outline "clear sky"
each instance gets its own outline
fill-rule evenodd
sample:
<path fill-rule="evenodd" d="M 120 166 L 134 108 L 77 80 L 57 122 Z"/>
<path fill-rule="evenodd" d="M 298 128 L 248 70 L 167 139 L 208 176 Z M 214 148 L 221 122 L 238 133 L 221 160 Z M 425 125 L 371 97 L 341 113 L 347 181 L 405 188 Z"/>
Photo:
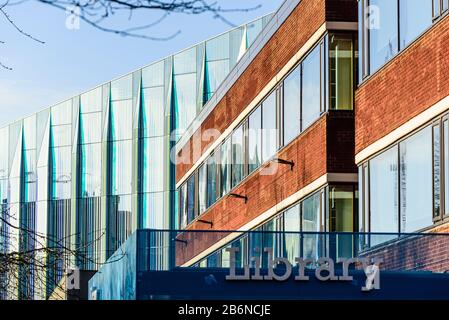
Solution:
<path fill-rule="evenodd" d="M 75 95 L 104 82 L 131 71 L 223 32 L 233 27 L 209 14 L 195 15 L 172 14 L 163 21 L 145 32 L 151 36 L 162 37 L 170 35 L 180 30 L 180 34 L 173 39 L 165 41 L 156 41 L 119 36 L 97 30 L 82 22 L 79 30 L 69 30 L 66 26 L 67 13 L 32 0 L 6 9 L 12 18 L 23 30 L 46 43 L 42 45 L 20 34 L 0 15 L 0 41 L 6 42 L 0 45 L 0 62 L 14 69 L 10 71 L 0 69 L 0 127 Z M 223 15 L 236 26 L 276 10 L 283 0 L 217 0 L 222 7 L 231 8 L 253 7 L 261 4 L 260 8 L 250 12 L 239 12 L 227 13 Z M 153 21 L 163 14 L 159 12 L 144 12 L 133 15 L 131 22 L 124 16 L 115 17 L 108 22 L 115 27 L 132 27 Z"/>

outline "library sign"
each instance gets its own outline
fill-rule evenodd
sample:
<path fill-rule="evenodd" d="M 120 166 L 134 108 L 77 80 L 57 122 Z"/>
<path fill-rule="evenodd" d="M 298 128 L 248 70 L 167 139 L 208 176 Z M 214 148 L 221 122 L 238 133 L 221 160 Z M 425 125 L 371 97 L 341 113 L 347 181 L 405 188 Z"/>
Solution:
<path fill-rule="evenodd" d="M 363 291 L 380 290 L 380 269 L 381 259 L 355 258 L 339 258 L 336 263 L 341 265 L 341 274 L 337 275 L 335 271 L 335 263 L 333 259 L 328 257 L 321 257 L 316 260 L 297 257 L 295 261 L 298 267 L 297 274 L 293 275 L 293 266 L 287 258 L 279 257 L 273 258 L 272 248 L 264 248 L 264 252 L 266 252 L 268 257 L 268 271 L 266 275 L 261 275 L 261 264 L 260 257 L 253 257 L 250 259 L 254 266 L 254 271 L 251 275 L 249 264 L 243 266 L 243 274 L 237 274 L 236 269 L 236 253 L 239 252 L 239 248 L 232 248 L 225 248 L 230 255 L 230 260 L 229 275 L 226 276 L 226 280 L 233 281 L 246 281 L 250 280 L 261 281 L 285 281 L 289 279 L 293 276 L 295 281 L 307 281 L 311 278 L 305 272 L 306 266 L 310 264 L 316 265 L 315 276 L 319 281 L 339 281 L 343 282 L 352 281 L 353 277 L 349 273 L 349 268 L 351 264 L 361 264 L 366 277 L 365 284 L 361 289 Z M 282 274 L 275 273 L 273 266 L 279 266 L 284 265 L 286 269 L 282 269 Z"/>

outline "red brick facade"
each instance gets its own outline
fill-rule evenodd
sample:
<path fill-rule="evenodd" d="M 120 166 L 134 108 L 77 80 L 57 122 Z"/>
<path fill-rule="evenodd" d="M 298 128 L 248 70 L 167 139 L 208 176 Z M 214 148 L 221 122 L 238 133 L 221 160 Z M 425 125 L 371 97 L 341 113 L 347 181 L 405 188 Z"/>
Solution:
<path fill-rule="evenodd" d="M 326 17 L 339 21 L 346 17 L 346 21 L 357 21 L 357 0 L 308 0 L 301 1 L 284 23 L 276 32 L 232 87 L 205 120 L 196 133 L 202 132 L 208 129 L 216 129 L 222 132 L 226 129 L 261 91 L 312 36 L 326 20 Z M 188 164 L 177 164 L 176 181 L 180 180 L 189 170 L 201 155 L 193 152 L 190 154 L 191 160 Z M 182 150 L 193 150 L 193 140 L 192 138 Z M 214 140 L 202 142 L 201 150 L 205 150 Z"/>
<path fill-rule="evenodd" d="M 356 92 L 356 111 L 355 115 L 356 121 L 356 154 L 439 101 L 449 95 L 449 16 L 446 16 L 419 39 L 361 85 Z"/>

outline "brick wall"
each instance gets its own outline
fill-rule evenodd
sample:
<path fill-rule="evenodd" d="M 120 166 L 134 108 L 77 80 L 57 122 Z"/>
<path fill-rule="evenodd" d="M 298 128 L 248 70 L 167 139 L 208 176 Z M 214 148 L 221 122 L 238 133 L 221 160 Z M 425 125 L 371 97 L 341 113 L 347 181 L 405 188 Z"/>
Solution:
<path fill-rule="evenodd" d="M 355 116 L 356 144 L 356 154 L 442 99 L 449 95 L 449 16 L 447 16 L 431 29 L 422 37 L 365 82 L 356 92 L 356 112 Z"/>

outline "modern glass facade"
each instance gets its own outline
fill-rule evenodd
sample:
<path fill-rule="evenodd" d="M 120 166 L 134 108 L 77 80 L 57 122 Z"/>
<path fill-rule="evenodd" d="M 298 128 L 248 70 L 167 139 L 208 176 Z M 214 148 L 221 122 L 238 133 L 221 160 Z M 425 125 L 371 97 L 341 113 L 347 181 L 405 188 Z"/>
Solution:
<path fill-rule="evenodd" d="M 0 250 L 7 252 L 34 250 L 40 246 L 50 248 L 52 253 L 43 255 L 49 267 L 44 279 L 36 274 L 33 265 L 14 271 L 13 278 L 18 279 L 18 292 L 7 293 L 9 298 L 31 299 L 48 297 L 62 277 L 66 266 L 75 266 L 87 270 L 95 270 L 138 228 L 168 229 L 177 225 L 174 166 L 170 161 L 170 147 L 179 139 L 271 18 L 271 14 L 244 25 L 117 79 L 0 129 Z M 187 209 L 185 220 L 191 219 L 195 211 L 193 198 L 192 180 L 185 193 Z M 58 253 L 68 247 L 74 255 L 63 260 Z M 40 243 L 29 234 L 43 234 L 46 243 Z M 210 195 L 202 203 L 203 208 L 215 198 Z M 212 159 L 204 173 L 215 170 Z M 167 264 L 168 258 L 153 263 Z M 209 190 L 214 186 L 201 184 Z M 232 178 L 239 180 L 239 174 Z"/>

